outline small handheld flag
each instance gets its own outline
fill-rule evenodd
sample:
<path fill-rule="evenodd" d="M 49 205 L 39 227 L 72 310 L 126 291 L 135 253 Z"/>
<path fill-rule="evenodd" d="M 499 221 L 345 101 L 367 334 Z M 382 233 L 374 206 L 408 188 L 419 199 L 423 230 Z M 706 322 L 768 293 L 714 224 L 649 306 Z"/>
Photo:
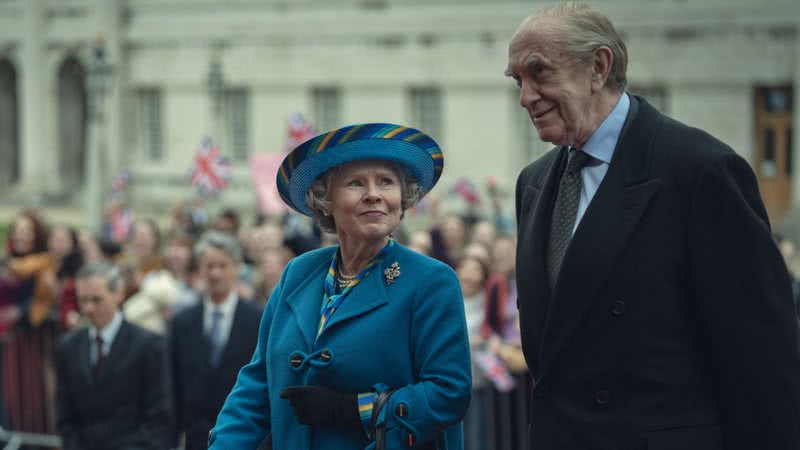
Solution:
<path fill-rule="evenodd" d="M 202 142 L 201 146 L 194 158 L 193 165 L 190 174 L 191 183 L 201 194 L 209 194 L 216 193 L 227 187 L 229 181 L 232 175 L 232 165 L 229 159 L 221 155 L 218 149 L 209 137 L 205 137 Z"/>

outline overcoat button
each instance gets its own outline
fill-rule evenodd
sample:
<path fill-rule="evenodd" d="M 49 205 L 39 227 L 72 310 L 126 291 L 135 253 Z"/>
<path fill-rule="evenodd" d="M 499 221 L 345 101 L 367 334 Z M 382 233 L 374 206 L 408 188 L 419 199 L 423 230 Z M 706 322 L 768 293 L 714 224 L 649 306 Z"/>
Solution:
<path fill-rule="evenodd" d="M 329 350 L 324 350 L 320 355 L 321 360 L 324 362 L 328 362 L 331 360 L 332 356 Z"/>
<path fill-rule="evenodd" d="M 396 413 L 398 417 L 406 417 L 407 413 L 407 408 L 405 404 L 401 403 L 397 405 L 396 409 Z"/>
<path fill-rule="evenodd" d="M 291 366 L 296 368 L 300 366 L 302 363 L 303 359 L 300 355 L 294 354 L 290 356 L 290 362 Z"/>
<path fill-rule="evenodd" d="M 599 390 L 595 392 L 595 402 L 599 405 L 604 405 L 608 404 L 610 397 L 610 393 L 606 390 Z"/>
<path fill-rule="evenodd" d="M 613 303 L 612 308 L 611 310 L 613 315 L 617 316 L 621 316 L 625 313 L 626 309 L 626 306 L 624 302 L 620 300 L 618 300 Z"/>

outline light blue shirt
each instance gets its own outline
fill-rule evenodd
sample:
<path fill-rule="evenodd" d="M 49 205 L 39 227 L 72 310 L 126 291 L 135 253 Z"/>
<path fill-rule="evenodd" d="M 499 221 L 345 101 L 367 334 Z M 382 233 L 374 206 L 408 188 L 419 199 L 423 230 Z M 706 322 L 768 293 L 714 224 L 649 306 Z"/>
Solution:
<path fill-rule="evenodd" d="M 99 334 L 103 340 L 102 351 L 104 358 L 108 356 L 114 339 L 116 336 L 123 322 L 123 316 L 118 310 L 112 319 L 103 329 L 99 330 L 93 327 L 89 327 L 90 351 L 90 358 L 92 365 L 96 364 L 98 358 L 97 347 L 95 340 L 99 332 Z"/>
<path fill-rule="evenodd" d="M 617 143 L 630 108 L 630 100 L 627 93 L 623 93 L 616 105 L 582 148 L 582 150 L 593 158 L 581 171 L 582 187 L 577 216 L 573 230 L 573 234 L 576 229 L 607 172 Z"/>

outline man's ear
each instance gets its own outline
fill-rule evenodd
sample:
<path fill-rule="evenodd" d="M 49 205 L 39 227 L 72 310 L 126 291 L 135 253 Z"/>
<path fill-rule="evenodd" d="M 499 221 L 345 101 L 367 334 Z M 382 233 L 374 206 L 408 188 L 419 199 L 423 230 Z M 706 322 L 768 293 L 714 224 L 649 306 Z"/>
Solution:
<path fill-rule="evenodd" d="M 593 92 L 598 92 L 603 89 L 608 79 L 613 62 L 613 55 L 609 47 L 602 46 L 594 50 L 592 60 L 592 77 L 591 84 Z"/>

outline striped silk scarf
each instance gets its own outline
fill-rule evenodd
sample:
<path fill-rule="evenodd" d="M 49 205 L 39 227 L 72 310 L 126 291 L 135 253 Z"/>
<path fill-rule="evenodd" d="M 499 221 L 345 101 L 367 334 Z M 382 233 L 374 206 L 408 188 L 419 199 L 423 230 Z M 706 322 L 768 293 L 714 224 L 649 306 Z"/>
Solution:
<path fill-rule="evenodd" d="M 335 311 L 341 304 L 352 289 L 363 279 L 370 274 L 372 268 L 380 263 L 386 252 L 394 246 L 394 240 L 390 239 L 386 245 L 348 284 L 340 293 L 336 294 L 337 283 L 336 279 L 338 250 L 334 255 L 327 274 L 324 281 L 323 298 L 321 310 L 321 316 L 319 324 L 317 336 L 320 336 L 326 325 Z"/>

